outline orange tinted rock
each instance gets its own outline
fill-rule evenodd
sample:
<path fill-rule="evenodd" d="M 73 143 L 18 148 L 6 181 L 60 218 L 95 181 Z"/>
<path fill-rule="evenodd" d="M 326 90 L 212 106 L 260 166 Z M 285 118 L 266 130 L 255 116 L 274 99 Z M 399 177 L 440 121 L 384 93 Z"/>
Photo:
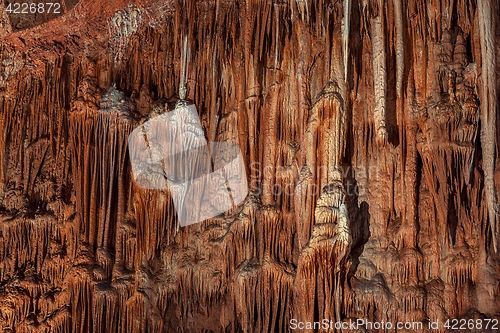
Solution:
<path fill-rule="evenodd" d="M 464 1 L 453 5 L 444 0 L 426 4 L 418 1 L 339 1 L 305 0 L 273 3 L 259 0 L 162 2 L 142 0 L 136 2 L 83 0 L 59 18 L 34 20 L 22 31 L 0 4 L 0 312 L 0 328 L 22 332 L 289 332 L 291 319 L 302 321 L 361 319 L 373 321 L 443 321 L 449 318 L 499 318 L 500 269 L 497 251 L 500 179 L 498 152 L 498 53 L 492 42 L 500 39 L 498 4 L 486 1 Z M 250 194 L 243 203 L 222 215 L 185 227 L 179 227 L 170 189 L 144 189 L 134 179 L 128 149 L 128 135 L 139 126 L 175 107 L 183 70 L 183 38 L 187 35 L 186 99 L 195 104 L 207 141 L 237 143 L 243 152 Z"/>

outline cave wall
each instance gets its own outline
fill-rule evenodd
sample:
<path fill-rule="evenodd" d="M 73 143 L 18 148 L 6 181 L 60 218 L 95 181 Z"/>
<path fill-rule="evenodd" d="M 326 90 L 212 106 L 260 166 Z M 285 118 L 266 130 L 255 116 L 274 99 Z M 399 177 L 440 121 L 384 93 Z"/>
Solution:
<path fill-rule="evenodd" d="M 65 14 L 36 27 L 16 31 L 0 4 L 0 327 L 16 332 L 290 332 L 290 319 L 305 320 L 364 318 L 374 321 L 423 321 L 452 318 L 500 318 L 500 270 L 498 248 L 500 173 L 498 115 L 500 12 L 498 1 L 451 0 L 273 1 L 115 1 L 108 3 L 83 0 Z M 243 204 L 219 217 L 179 229 L 169 190 L 142 189 L 133 179 L 127 148 L 128 134 L 146 120 L 173 108 L 181 85 L 183 38 L 188 37 L 187 98 L 195 104 L 208 140 L 237 143 L 244 154 L 250 193 Z"/>

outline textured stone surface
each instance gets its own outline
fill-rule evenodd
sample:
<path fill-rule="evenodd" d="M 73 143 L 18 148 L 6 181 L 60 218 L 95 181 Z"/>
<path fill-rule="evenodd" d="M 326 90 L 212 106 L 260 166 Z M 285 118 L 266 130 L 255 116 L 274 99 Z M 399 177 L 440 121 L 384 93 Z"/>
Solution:
<path fill-rule="evenodd" d="M 0 10 L 0 329 L 20 332 L 289 332 L 292 317 L 298 321 L 364 319 L 397 322 L 500 317 L 499 205 L 500 177 L 498 108 L 500 17 L 498 0 L 413 0 L 275 1 L 114 1 L 82 0 L 63 15 L 33 28 L 47 18 L 27 18 L 24 27 Z M 179 229 L 169 190 L 143 189 L 134 182 L 127 147 L 129 133 L 145 121 L 173 108 L 178 97 L 184 35 L 188 39 L 187 98 L 196 104 L 207 141 L 238 143 L 244 155 L 251 193 L 243 204 L 221 216 Z"/>
<path fill-rule="evenodd" d="M 13 31 L 17 31 L 27 29 L 45 23 L 62 15 L 73 8 L 78 2 L 78 0 L 59 0 L 52 2 L 36 2 L 13 0 L 5 0 L 3 2 L 6 9 L 6 13 L 9 19 Z"/>

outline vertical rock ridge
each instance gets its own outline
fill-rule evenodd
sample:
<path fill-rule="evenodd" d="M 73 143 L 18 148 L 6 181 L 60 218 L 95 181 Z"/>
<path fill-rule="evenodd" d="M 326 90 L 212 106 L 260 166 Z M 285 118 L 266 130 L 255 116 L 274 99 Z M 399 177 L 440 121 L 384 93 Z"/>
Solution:
<path fill-rule="evenodd" d="M 26 31 L 10 32 L 0 18 L 0 132 L 0 327 L 18 332 L 289 332 L 291 318 L 305 321 L 365 318 L 372 321 L 445 321 L 449 318 L 498 317 L 499 270 L 497 263 L 498 205 L 495 195 L 497 136 L 497 51 L 493 48 L 499 18 L 497 4 L 485 1 L 394 1 L 387 7 L 380 1 L 339 1 L 301 0 L 266 3 L 259 1 L 178 1 L 159 4 L 141 0 L 130 6 L 123 1 L 106 2 L 84 1 L 60 19 Z M 127 136 L 134 128 L 174 107 L 181 82 L 183 37 L 188 39 L 186 80 L 188 100 L 195 104 L 207 140 L 237 143 L 243 152 L 251 193 L 241 205 L 221 215 L 177 230 L 178 221 L 169 189 L 155 190 L 141 188 L 131 173 Z"/>
<path fill-rule="evenodd" d="M 481 144 L 484 155 L 485 189 L 488 206 L 488 215 L 491 232 L 491 240 L 495 253 L 498 249 L 498 240 L 499 208 L 498 199 L 493 180 L 496 157 L 496 150 L 495 130 L 498 130 L 496 124 L 498 116 L 497 94 L 496 65 L 496 54 L 494 46 L 493 28 L 496 23 L 496 18 L 492 14 L 492 9 L 495 5 L 486 1 L 478 1 L 478 15 L 481 49 L 482 77 L 483 83 L 482 87 L 481 126 Z"/>

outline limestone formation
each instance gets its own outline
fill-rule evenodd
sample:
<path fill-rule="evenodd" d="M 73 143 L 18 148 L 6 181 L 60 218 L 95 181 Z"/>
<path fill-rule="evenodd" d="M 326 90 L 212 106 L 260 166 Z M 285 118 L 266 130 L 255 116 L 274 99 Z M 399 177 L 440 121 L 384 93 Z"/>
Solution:
<path fill-rule="evenodd" d="M 450 318 L 471 320 L 500 319 L 500 174 L 499 141 L 500 3 L 496 0 L 354 0 L 212 1 L 208 0 L 64 1 L 61 15 L 18 16 L 6 10 L 11 0 L 0 3 L 0 330 L 7 332 L 184 332 L 385 332 L 366 325 L 348 329 L 312 327 L 294 330 L 292 323 L 354 320 L 423 323 L 406 332 L 447 332 L 444 323 Z M 167 186 L 147 188 L 133 174 L 130 151 L 128 137 L 134 130 L 174 109 L 179 99 L 196 106 L 200 127 L 197 133 L 201 141 L 237 144 L 242 152 L 249 193 L 242 203 L 217 216 L 180 228 L 173 198 L 176 189 Z M 165 184 L 165 163 L 161 172 L 142 172 L 146 182 L 157 176 Z M 495 332 L 476 326 L 467 332 Z M 439 319 L 437 330 L 427 326 Z"/>

